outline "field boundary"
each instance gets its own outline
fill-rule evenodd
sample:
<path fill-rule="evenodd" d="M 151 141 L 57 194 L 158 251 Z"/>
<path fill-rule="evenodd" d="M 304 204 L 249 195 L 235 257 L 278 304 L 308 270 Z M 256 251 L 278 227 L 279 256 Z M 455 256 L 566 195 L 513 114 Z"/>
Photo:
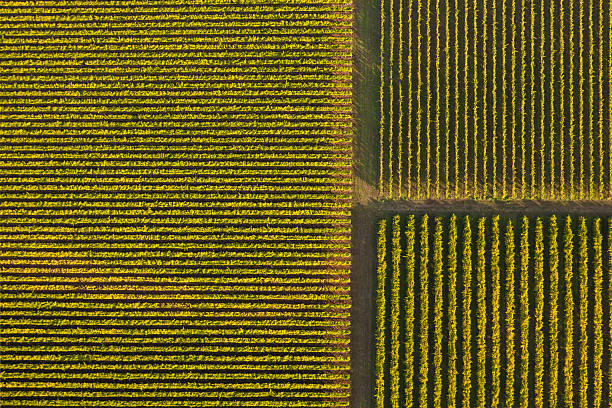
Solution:
<path fill-rule="evenodd" d="M 382 216 L 390 213 L 409 212 L 414 214 L 427 213 L 433 214 L 453 212 L 458 213 L 468 213 L 475 216 L 492 214 L 507 215 L 514 214 L 531 216 L 544 215 L 562 215 L 569 214 L 577 216 L 598 216 L 603 217 L 612 216 L 612 201 L 603 200 L 591 201 L 559 201 L 537 200 L 514 200 L 510 201 L 496 200 L 484 201 L 476 200 L 451 199 L 447 200 L 395 200 L 372 202 L 373 209 Z"/>

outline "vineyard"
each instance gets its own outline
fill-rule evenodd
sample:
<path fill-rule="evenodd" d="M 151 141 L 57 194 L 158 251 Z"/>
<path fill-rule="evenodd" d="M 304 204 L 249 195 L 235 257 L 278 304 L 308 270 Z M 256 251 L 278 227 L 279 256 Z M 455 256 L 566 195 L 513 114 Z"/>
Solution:
<path fill-rule="evenodd" d="M 610 2 L 598 0 L 589 2 L 504 0 L 499 1 L 381 0 L 379 189 L 381 198 L 400 199 L 448 198 L 533 198 L 553 200 L 612 199 L 611 179 L 612 129 L 611 111 L 612 34 Z"/>
<path fill-rule="evenodd" d="M 544 218 L 462 217 L 400 216 L 380 220 L 378 231 L 378 255 L 376 317 L 376 377 L 375 398 L 377 407 L 489 407 L 506 406 L 529 407 L 557 406 L 572 407 L 608 406 L 612 403 L 611 336 L 610 311 L 612 307 L 611 283 L 612 255 L 612 220 L 565 216 Z"/>
<path fill-rule="evenodd" d="M 365 0 L 0 0 L 0 404 L 1 408 L 180 407 L 277 408 L 612 407 L 612 9 L 609 1 Z"/>
<path fill-rule="evenodd" d="M 0 146 L 0 164 L 1 398 L 3 407 L 196 407 L 347 407 L 349 399 L 349 274 L 350 270 L 352 5 L 350 1 L 306 0 L 298 2 L 207 0 L 201 2 L 142 0 L 100 1 L 18 1 L 0 1 Z"/>

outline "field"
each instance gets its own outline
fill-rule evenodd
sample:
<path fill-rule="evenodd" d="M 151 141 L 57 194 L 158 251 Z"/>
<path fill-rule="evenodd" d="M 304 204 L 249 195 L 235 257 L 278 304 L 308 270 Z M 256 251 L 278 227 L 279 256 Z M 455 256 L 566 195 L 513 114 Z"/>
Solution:
<path fill-rule="evenodd" d="M 172 407 L 285 408 L 612 407 L 612 9 L 609 1 L 527 0 L 298 0 L 0 0 L 0 407 Z"/>
<path fill-rule="evenodd" d="M 564 406 L 609 406 L 612 400 L 610 324 L 611 297 L 612 219 L 563 216 L 539 217 L 506 217 L 432 216 L 396 215 L 379 221 L 376 317 L 376 369 L 375 406 L 380 407 L 462 406 L 466 407 L 517 406 L 523 407 Z"/>
<path fill-rule="evenodd" d="M 186 406 L 269 407 L 347 407 L 349 399 L 349 274 L 350 270 L 352 9 L 350 1 L 305 0 L 298 2 L 207 0 L 202 2 L 138 0 L 112 1 L 22 1 L 0 1 L 0 106 L 0 271 L 2 314 L 0 321 L 2 386 L 0 392 L 3 407 Z"/>
<path fill-rule="evenodd" d="M 562 200 L 598 200 L 611 198 L 612 123 L 611 118 L 611 7 L 607 1 L 584 2 L 507 0 L 495 1 L 470 0 L 463 2 L 447 0 L 381 0 L 379 179 L 380 197 L 389 199 L 470 198 L 480 199 L 503 198 Z"/>

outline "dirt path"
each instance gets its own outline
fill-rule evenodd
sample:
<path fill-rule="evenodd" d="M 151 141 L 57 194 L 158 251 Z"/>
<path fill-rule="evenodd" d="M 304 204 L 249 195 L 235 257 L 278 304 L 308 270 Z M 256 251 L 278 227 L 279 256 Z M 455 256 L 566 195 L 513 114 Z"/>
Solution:
<path fill-rule="evenodd" d="M 362 205 L 356 205 L 352 213 L 352 259 L 351 292 L 352 301 L 351 316 L 352 329 L 351 334 L 351 367 L 352 371 L 351 380 L 352 384 L 351 403 L 351 408 L 368 408 L 374 406 L 372 396 L 374 380 L 375 306 L 376 241 L 376 220 L 380 215 L 370 207 Z"/>
<path fill-rule="evenodd" d="M 420 200 L 418 201 L 397 201 L 371 202 L 373 210 L 380 215 L 396 213 L 404 213 L 408 212 L 417 214 L 426 212 L 432 214 L 466 213 L 472 215 L 493 215 L 497 214 L 537 216 L 560 215 L 570 214 L 576 216 L 595 216 L 608 217 L 612 216 L 612 201 L 551 201 L 529 200 L 495 201 L 451 200 Z"/>

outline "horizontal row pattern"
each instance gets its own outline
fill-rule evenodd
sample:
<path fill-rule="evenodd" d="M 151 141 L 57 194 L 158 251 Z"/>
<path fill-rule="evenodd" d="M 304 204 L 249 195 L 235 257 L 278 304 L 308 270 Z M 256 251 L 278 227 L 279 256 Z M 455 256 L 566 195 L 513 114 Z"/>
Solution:
<path fill-rule="evenodd" d="M 201 3 L 131 0 L 96 2 L 79 0 L 70 2 L 10 1 L 0 3 L 0 110 L 0 275 L 1 397 L 3 406 L 78 407 L 109 406 L 347 407 L 349 399 L 349 274 L 350 266 L 352 5 L 350 1 L 305 0 L 300 2 L 207 0 Z"/>

